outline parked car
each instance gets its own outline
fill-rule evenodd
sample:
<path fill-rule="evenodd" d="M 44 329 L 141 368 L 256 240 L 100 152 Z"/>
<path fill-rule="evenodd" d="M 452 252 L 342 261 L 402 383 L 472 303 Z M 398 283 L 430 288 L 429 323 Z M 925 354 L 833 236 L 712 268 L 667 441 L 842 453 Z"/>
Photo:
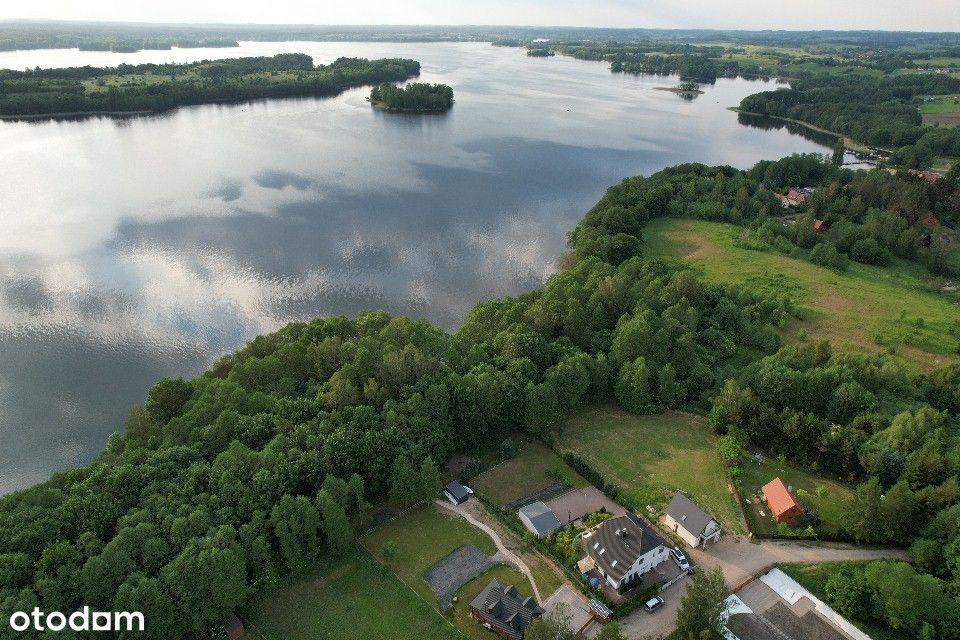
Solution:
<path fill-rule="evenodd" d="M 660 596 L 655 596 L 646 602 L 644 605 L 645 610 L 650 614 L 664 605 L 664 601 Z"/>
<path fill-rule="evenodd" d="M 680 569 L 688 573 L 691 573 L 691 566 L 689 562 L 683 553 L 677 548 L 673 548 L 675 549 L 671 549 L 671 554 L 675 562 L 676 562 Z"/>

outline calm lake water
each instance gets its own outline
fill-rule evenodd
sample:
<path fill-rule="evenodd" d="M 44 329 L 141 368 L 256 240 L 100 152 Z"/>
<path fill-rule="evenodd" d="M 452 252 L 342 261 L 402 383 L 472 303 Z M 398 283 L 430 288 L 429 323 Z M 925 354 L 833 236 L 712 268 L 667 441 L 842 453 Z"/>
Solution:
<path fill-rule="evenodd" d="M 0 52 L 0 66 L 8 68 L 108 65 L 304 52 L 323 64 L 340 56 L 411 57 L 423 63 L 422 81 L 449 83 L 456 91 L 455 107 L 443 116 L 385 115 L 364 102 L 369 89 L 352 90 L 332 99 L 289 99 L 238 105 L 188 107 L 158 116 L 119 120 L 96 118 L 74 121 L 0 122 L 0 477 L 0 494 L 41 481 L 53 471 L 92 460 L 154 380 L 165 375 L 196 375 L 219 356 L 291 321 L 374 308 L 430 319 L 448 329 L 455 328 L 476 301 L 537 288 L 554 269 L 568 232 L 611 183 L 688 160 L 748 167 L 760 159 L 828 149 L 789 132 L 744 127 L 727 107 L 772 84 L 722 79 L 692 102 L 654 87 L 675 85 L 677 79 L 612 75 L 605 64 L 562 58 L 527 58 L 522 50 L 472 43 L 408 44 L 370 43 L 244 43 L 240 48 L 175 50 L 120 54 L 69 50 Z"/>

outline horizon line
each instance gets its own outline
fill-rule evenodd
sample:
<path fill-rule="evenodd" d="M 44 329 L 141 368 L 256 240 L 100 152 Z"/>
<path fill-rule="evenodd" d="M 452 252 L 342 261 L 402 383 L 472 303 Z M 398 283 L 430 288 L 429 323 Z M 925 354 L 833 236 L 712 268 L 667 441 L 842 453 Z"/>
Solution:
<path fill-rule="evenodd" d="M 791 29 L 777 28 L 753 29 L 710 27 L 594 26 L 578 26 L 554 24 L 494 24 L 472 23 L 392 23 L 374 24 L 298 23 L 284 22 L 280 23 L 258 22 L 181 22 L 159 21 L 90 20 L 62 18 L 0 18 L 0 25 L 17 23 L 24 24 L 58 24 L 172 27 L 235 27 L 302 28 L 307 27 L 365 29 L 402 28 L 450 28 L 497 29 L 541 29 L 623 31 L 745 33 L 831 33 L 921 34 L 960 35 L 960 31 L 930 31 L 859 28 L 839 29 L 834 28 L 810 29 Z"/>

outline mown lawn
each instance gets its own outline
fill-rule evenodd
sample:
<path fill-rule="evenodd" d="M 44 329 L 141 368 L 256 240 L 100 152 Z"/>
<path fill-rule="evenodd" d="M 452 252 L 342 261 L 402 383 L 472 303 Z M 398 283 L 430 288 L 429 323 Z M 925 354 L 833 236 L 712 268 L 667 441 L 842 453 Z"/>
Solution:
<path fill-rule="evenodd" d="M 714 437 L 704 418 L 683 412 L 673 411 L 658 415 L 636 416 L 611 405 L 599 405 L 577 411 L 566 422 L 559 443 L 560 449 L 573 451 L 606 477 L 626 491 L 633 502 L 641 508 L 647 505 L 662 509 L 677 489 L 684 490 L 702 507 L 716 518 L 726 533 L 745 533 L 734 497 L 728 489 L 727 474 L 717 454 Z"/>
<path fill-rule="evenodd" d="M 428 640 L 454 640 L 462 637 L 453 626 L 394 576 L 380 566 L 361 549 L 341 561 L 332 561 L 319 567 L 312 573 L 290 585 L 263 595 L 247 608 L 243 615 L 250 627 L 248 637 L 259 640 L 394 640 L 400 638 L 420 638 Z"/>
<path fill-rule="evenodd" d="M 825 592 L 825 586 L 828 579 L 834 574 L 846 566 L 861 566 L 868 563 L 859 561 L 849 561 L 845 562 L 834 562 L 812 565 L 790 564 L 783 564 L 778 567 L 820 599 L 826 601 Z M 849 620 L 874 640 L 912 640 L 912 636 L 906 633 L 853 619 Z"/>
<path fill-rule="evenodd" d="M 470 603 L 492 580 L 497 579 L 506 585 L 514 585 L 523 597 L 534 595 L 527 579 L 518 570 L 506 565 L 498 565 L 462 587 L 456 594 L 457 599 L 453 608 L 453 622 L 463 635 L 472 640 L 492 640 L 497 637 L 471 618 Z"/>
<path fill-rule="evenodd" d="M 573 470 L 555 453 L 540 443 L 531 441 L 520 442 L 518 454 L 513 458 L 500 464 L 471 480 L 471 487 L 488 499 L 499 505 L 505 505 L 535 493 L 556 483 L 559 479 L 575 487 L 584 487 L 590 484 Z"/>
<path fill-rule="evenodd" d="M 744 464 L 740 478 L 741 483 L 741 495 L 752 503 L 747 505 L 752 520 L 751 525 L 756 533 L 776 534 L 776 525 L 762 496 L 761 487 L 778 476 L 793 490 L 795 496 L 805 509 L 816 511 L 821 520 L 820 533 L 826 537 L 836 537 L 843 527 L 844 516 L 852 497 L 852 490 L 845 485 L 776 459 L 767 458 L 761 463 L 750 461 Z M 766 516 L 760 516 L 757 509 L 762 509 Z"/>
<path fill-rule="evenodd" d="M 496 552 L 496 546 L 489 536 L 460 517 L 441 512 L 431 504 L 408 512 L 383 525 L 362 540 L 363 544 L 377 557 L 388 564 L 401 580 L 417 591 L 425 600 L 439 606 L 438 599 L 423 579 L 424 573 L 451 552 L 465 544 L 472 544 L 491 556 Z M 388 562 L 383 557 L 383 546 L 390 540 L 398 546 L 396 556 Z"/>
<path fill-rule="evenodd" d="M 805 332 L 810 339 L 828 339 L 838 348 L 875 352 L 892 348 L 908 361 L 924 369 L 931 369 L 956 360 L 957 341 L 949 336 L 949 329 L 959 315 L 953 298 L 931 291 L 919 266 L 901 261 L 886 268 L 851 263 L 848 271 L 841 273 L 773 251 L 758 251 L 735 246 L 742 229 L 729 224 L 683 219 L 663 218 L 652 221 L 645 229 L 645 250 L 648 256 L 681 258 L 715 282 L 737 284 L 767 294 L 787 294 L 800 306 L 804 320 L 792 322 L 787 331 L 788 337 L 797 340 Z"/>

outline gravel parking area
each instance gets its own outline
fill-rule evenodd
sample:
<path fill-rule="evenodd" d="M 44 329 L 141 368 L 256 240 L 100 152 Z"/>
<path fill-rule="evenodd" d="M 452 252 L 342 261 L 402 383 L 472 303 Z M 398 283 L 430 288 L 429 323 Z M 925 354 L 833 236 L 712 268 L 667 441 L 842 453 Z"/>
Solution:
<path fill-rule="evenodd" d="M 424 573 L 424 580 L 437 595 L 443 608 L 448 609 L 452 604 L 451 600 L 457 591 L 464 585 L 485 572 L 496 564 L 492 558 L 473 545 L 464 545 L 455 550 Z"/>

